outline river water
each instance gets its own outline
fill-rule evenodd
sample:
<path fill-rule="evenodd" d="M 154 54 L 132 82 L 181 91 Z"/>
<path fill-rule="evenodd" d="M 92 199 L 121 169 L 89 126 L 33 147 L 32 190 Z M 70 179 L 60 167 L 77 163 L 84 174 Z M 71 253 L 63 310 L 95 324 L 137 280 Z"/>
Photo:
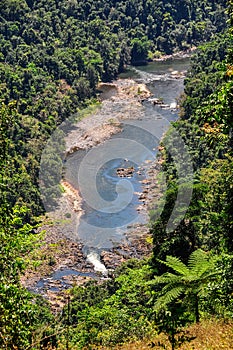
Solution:
<path fill-rule="evenodd" d="M 162 136 L 168 129 L 171 121 L 176 120 L 178 115 L 177 104 L 177 99 L 183 91 L 184 76 L 189 66 L 189 58 L 171 60 L 151 63 L 146 66 L 130 67 L 126 73 L 122 74 L 120 78 L 131 78 L 140 83 L 146 84 L 154 97 L 163 100 L 163 106 L 154 105 L 150 99 L 143 102 L 143 112 L 138 120 L 130 119 L 122 121 L 122 132 L 113 137 L 87 154 L 83 151 L 77 152 L 68 158 L 66 166 L 68 170 L 66 176 L 73 185 L 81 188 L 84 213 L 80 220 L 77 236 L 84 246 L 85 253 L 91 262 L 98 265 L 97 269 L 102 270 L 98 260 L 98 254 L 104 249 L 110 249 L 126 239 L 125 232 L 131 227 L 137 224 L 144 223 L 149 219 L 145 214 L 140 213 L 137 209 L 142 203 L 138 198 L 138 193 L 143 191 L 142 182 L 148 177 L 146 172 L 149 163 L 155 159 L 158 146 Z M 133 169 L 133 173 L 123 178 L 119 177 L 118 169 Z M 118 111 L 120 106 L 115 106 Z M 114 101 L 112 107 L 114 111 Z"/>
<path fill-rule="evenodd" d="M 106 268 L 100 261 L 99 256 L 102 250 L 107 250 L 124 242 L 130 229 L 140 224 L 144 224 L 149 220 L 145 211 L 137 211 L 138 207 L 143 205 L 138 194 L 142 192 L 147 178 L 147 170 L 155 159 L 161 138 L 168 129 L 171 122 L 176 120 L 178 116 L 177 101 L 183 90 L 184 77 L 190 62 L 189 57 L 158 62 L 149 63 L 147 66 L 131 67 L 119 78 L 131 78 L 146 85 L 153 95 L 152 98 L 162 99 L 164 106 L 154 105 L 150 99 L 144 101 L 138 118 L 122 119 L 122 132 L 115 135 L 109 140 L 91 150 L 85 151 L 78 151 L 66 159 L 66 171 L 65 178 L 75 187 L 81 189 L 83 214 L 80 219 L 77 231 L 73 233 L 73 239 L 81 241 L 88 260 L 93 264 L 96 271 L 106 272 Z M 33 290 L 40 293 L 44 288 L 57 290 L 70 287 L 70 282 L 64 282 L 63 277 L 70 275 L 81 275 L 95 277 L 89 273 L 81 272 L 71 269 L 57 271 L 47 279 L 40 280 Z M 112 116 L 114 119 L 114 110 L 118 112 L 122 105 L 112 103 L 111 110 Z M 119 176 L 119 169 L 132 169 L 132 173 L 127 173 L 123 178 Z M 50 286 L 48 280 L 62 282 L 62 286 Z"/>

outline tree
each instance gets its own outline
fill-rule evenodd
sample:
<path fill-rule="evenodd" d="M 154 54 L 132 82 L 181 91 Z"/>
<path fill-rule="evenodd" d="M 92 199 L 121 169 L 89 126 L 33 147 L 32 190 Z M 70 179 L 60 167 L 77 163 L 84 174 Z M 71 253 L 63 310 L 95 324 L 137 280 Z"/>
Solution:
<path fill-rule="evenodd" d="M 1 148 L 0 161 L 0 192 L 1 196 L 0 213 L 0 313 L 0 347 L 2 350 L 15 349 L 32 349 L 32 343 L 37 340 L 40 336 L 35 334 L 35 329 L 39 334 L 42 327 L 47 321 L 52 323 L 53 318 L 45 304 L 45 302 L 34 296 L 21 286 L 20 281 L 20 277 L 24 270 L 25 264 L 23 257 L 27 255 L 32 248 L 38 241 L 41 236 L 35 235 L 34 231 L 37 226 L 33 226 L 29 223 L 28 212 L 30 210 L 19 201 L 9 200 L 15 196 L 15 188 L 10 184 L 20 187 L 21 180 L 17 173 L 18 172 L 12 159 L 15 155 L 15 150 L 12 146 L 12 142 L 11 138 L 14 133 L 16 126 L 17 115 L 14 102 L 7 106 L 2 104 L 0 111 L 0 144 Z"/>
<path fill-rule="evenodd" d="M 142 40 L 137 38 L 135 38 L 134 40 L 133 38 L 131 45 L 132 43 L 131 58 L 131 63 L 134 64 L 141 64 L 146 62 L 148 54 L 149 46 L 149 41 L 144 38 Z"/>
<path fill-rule="evenodd" d="M 160 284 L 164 285 L 158 298 L 155 303 L 155 310 L 166 309 L 167 306 L 181 297 L 191 300 L 191 301 L 194 306 L 196 322 L 199 322 L 200 318 L 199 311 L 199 300 L 203 293 L 204 288 L 208 283 L 216 278 L 218 273 L 215 266 L 216 257 L 209 257 L 203 250 L 195 250 L 190 256 L 187 266 L 178 258 L 171 256 L 167 256 L 166 261 L 158 261 L 174 271 L 175 273 L 167 272 L 160 276 L 155 276 L 152 282 L 156 286 Z"/>

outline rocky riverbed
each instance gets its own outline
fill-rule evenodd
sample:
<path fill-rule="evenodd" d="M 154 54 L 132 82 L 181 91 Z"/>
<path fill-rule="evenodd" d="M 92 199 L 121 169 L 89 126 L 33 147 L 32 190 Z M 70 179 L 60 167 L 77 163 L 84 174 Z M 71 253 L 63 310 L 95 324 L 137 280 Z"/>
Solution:
<path fill-rule="evenodd" d="M 93 266 L 84 254 L 82 244 L 74 234 L 77 230 L 80 217 L 83 213 L 82 200 L 77 188 L 64 179 L 61 183 L 63 194 L 55 210 L 47 213 L 40 231 L 46 231 L 39 248 L 35 249 L 27 258 L 31 261 L 25 273 L 21 279 L 22 284 L 31 291 L 42 294 L 51 304 L 51 308 L 55 311 L 59 310 L 66 301 L 66 290 L 75 285 L 81 285 L 91 278 L 96 278 L 101 281 L 101 278 L 107 278 L 95 271 Z M 104 142 L 114 134 L 121 132 L 121 121 L 125 119 L 140 119 L 143 114 L 141 101 L 149 98 L 151 94 L 145 85 L 137 83 L 131 79 L 119 80 L 111 84 L 99 84 L 99 90 L 103 91 L 101 107 L 93 114 L 78 122 L 78 127 L 73 129 L 66 137 L 66 154 L 69 155 L 79 150 L 87 150 Z M 124 243 L 115 245 L 111 250 L 101 250 L 100 258 L 107 270 L 114 270 L 123 262 L 132 257 L 141 258 L 150 255 L 152 248 L 151 239 L 147 225 L 139 224 L 128 229 Z M 150 190 L 147 182 L 144 192 L 138 194 L 142 204 L 137 211 L 144 211 L 146 216 L 146 199 Z M 128 174 L 129 169 L 119 170 L 119 176 Z M 110 97 L 108 93 L 109 87 L 111 92 Z M 130 169 L 132 177 L 134 171 Z"/>
<path fill-rule="evenodd" d="M 142 222 L 133 224 L 124 231 L 124 240 L 115 242 L 110 248 L 97 251 L 98 256 L 96 260 L 95 253 L 88 254 L 79 238 L 81 217 L 85 215 L 83 202 L 76 182 L 65 175 L 59 186 L 63 189 L 63 193 L 55 209 L 47 213 L 40 231 L 45 231 L 41 239 L 40 246 L 26 257 L 30 262 L 24 276 L 21 279 L 23 285 L 35 293 L 39 293 L 48 299 L 54 312 L 59 311 L 67 300 L 67 290 L 75 285 L 80 285 L 91 279 L 96 279 L 101 283 L 102 279 L 108 278 L 108 271 L 114 270 L 123 262 L 132 257 L 141 258 L 151 255 L 152 249 L 152 239 L 147 225 L 148 221 L 148 211 L 154 209 L 154 203 L 160 200 L 163 189 L 157 175 L 163 160 L 160 156 L 158 161 L 144 160 L 142 166 L 136 167 L 126 161 L 122 162 L 115 171 L 115 176 L 120 178 L 141 183 L 134 194 L 137 199 L 134 210 L 145 218 Z M 169 124 L 166 118 L 173 121 L 177 113 L 177 104 L 175 99 L 182 90 L 183 78 L 187 65 L 186 61 L 178 60 L 168 64 L 165 59 L 164 64 L 159 63 L 149 69 L 135 70 L 140 84 L 131 79 L 120 79 L 112 83 L 102 83 L 98 86 L 100 106 L 86 116 L 73 123 L 72 127 L 65 137 L 65 155 L 68 160 L 74 156 L 86 154 L 91 149 L 99 145 L 104 145 L 110 138 L 114 139 L 114 134 L 125 133 L 125 126 L 122 130 L 122 122 L 134 119 L 140 121 L 146 119 L 158 121 L 158 128 L 163 131 L 163 124 L 162 119 Z M 143 82 L 146 82 L 155 95 L 152 95 Z M 164 100 L 162 105 L 154 102 Z M 98 263 L 94 268 L 93 261 Z M 168 108 L 162 108 L 163 103 Z"/>

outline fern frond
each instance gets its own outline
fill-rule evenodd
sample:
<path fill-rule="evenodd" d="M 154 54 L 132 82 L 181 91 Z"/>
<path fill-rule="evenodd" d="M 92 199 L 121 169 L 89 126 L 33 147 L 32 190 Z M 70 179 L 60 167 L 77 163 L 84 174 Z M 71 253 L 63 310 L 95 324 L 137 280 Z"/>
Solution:
<path fill-rule="evenodd" d="M 199 249 L 191 253 L 191 254 L 188 261 L 188 266 L 190 270 L 194 270 L 195 268 L 196 272 L 201 266 L 206 266 L 208 263 L 208 256 L 205 252 L 200 249 Z"/>
<path fill-rule="evenodd" d="M 155 283 L 156 284 L 171 283 L 175 283 L 180 280 L 180 276 L 174 275 L 176 274 L 168 273 L 169 272 L 165 273 L 161 276 L 155 276 L 153 280 Z"/>
<path fill-rule="evenodd" d="M 160 276 L 155 276 L 152 283 L 153 285 L 157 285 L 164 284 L 160 295 L 157 300 L 155 304 L 155 310 L 166 309 L 166 306 L 172 302 L 176 299 L 181 296 L 182 293 L 187 296 L 196 295 L 201 295 L 205 288 L 206 284 L 215 279 L 220 272 L 217 270 L 215 268 L 216 257 L 210 258 L 203 250 L 197 250 L 192 253 L 189 259 L 188 266 L 187 266 L 179 259 L 177 257 L 167 256 L 165 261 L 157 260 L 175 272 L 167 272 Z"/>
<path fill-rule="evenodd" d="M 181 275 L 188 275 L 190 273 L 189 269 L 179 258 L 171 256 L 167 256 L 165 261 L 157 260 L 161 263 L 172 269 L 176 272 L 180 274 Z"/>
<path fill-rule="evenodd" d="M 195 270 L 196 276 L 197 276 L 201 279 L 205 278 L 205 276 L 207 276 L 213 272 L 214 271 L 214 267 L 213 265 L 208 263 L 208 264 L 198 267 Z"/>
<path fill-rule="evenodd" d="M 168 292 L 170 291 L 170 290 L 182 287 L 184 290 L 185 288 L 183 284 L 184 283 L 178 282 L 176 283 L 170 284 L 165 285 L 162 290 L 162 294 L 166 295 L 164 294 Z"/>
<path fill-rule="evenodd" d="M 183 285 L 178 287 L 174 288 L 167 292 L 162 296 L 157 299 L 154 307 L 156 311 L 160 311 L 161 309 L 165 309 L 168 304 L 169 304 L 176 299 L 183 293 L 184 289 Z"/>
<path fill-rule="evenodd" d="M 206 271 L 201 277 L 202 284 L 204 285 L 213 280 L 216 280 L 217 276 L 221 273 L 219 271 L 215 271 L 213 270 L 211 271 Z"/>

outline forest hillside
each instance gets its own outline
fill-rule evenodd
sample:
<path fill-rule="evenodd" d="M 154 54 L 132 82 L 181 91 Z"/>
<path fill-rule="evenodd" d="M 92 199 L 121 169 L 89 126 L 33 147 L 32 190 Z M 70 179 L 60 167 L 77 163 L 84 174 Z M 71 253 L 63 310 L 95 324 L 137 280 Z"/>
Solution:
<path fill-rule="evenodd" d="M 202 1 L 178 0 L 97 1 L 55 0 L 2 0 L 0 4 L 0 181 L 1 199 L 0 216 L 0 350 L 17 349 L 78 349 L 113 348 L 119 344 L 136 342 L 145 339 L 154 348 L 176 349 L 193 340 L 184 333 L 188 326 L 194 338 L 199 329 L 205 329 L 206 319 L 212 319 L 229 337 L 232 333 L 233 299 L 233 155 L 232 151 L 233 139 L 233 49 L 232 45 L 233 25 L 233 0 Z M 162 209 L 156 204 L 150 215 L 150 232 L 153 239 L 150 258 L 142 260 L 132 259 L 115 270 L 112 277 L 102 282 L 90 281 L 84 286 L 76 286 L 67 293 L 67 304 L 59 314 L 52 313 L 48 302 L 39 295 L 31 293 L 21 285 L 20 279 L 29 261 L 24 258 L 38 246 L 38 230 L 44 210 L 39 191 L 39 173 L 41 154 L 49 137 L 58 125 L 71 115 L 96 101 L 98 82 L 112 82 L 127 65 L 146 64 L 156 58 L 191 49 L 197 47 L 191 59 L 191 66 L 185 79 L 184 93 L 180 98 L 180 118 L 172 124 L 188 148 L 194 172 L 193 183 L 186 181 L 186 168 L 180 168 L 178 177 L 176 165 L 168 149 L 179 150 L 179 139 L 171 137 L 172 128 L 166 135 L 161 144 L 159 155 L 166 178 L 167 188 L 163 198 L 163 209 L 158 219 L 157 213 Z M 188 192 L 192 188 L 192 201 L 185 213 L 181 202 L 176 209 L 177 217 L 182 217 L 178 226 L 174 225 L 174 230 L 166 230 L 175 204 L 178 191 Z M 198 349 L 218 349 L 215 344 Z"/>

